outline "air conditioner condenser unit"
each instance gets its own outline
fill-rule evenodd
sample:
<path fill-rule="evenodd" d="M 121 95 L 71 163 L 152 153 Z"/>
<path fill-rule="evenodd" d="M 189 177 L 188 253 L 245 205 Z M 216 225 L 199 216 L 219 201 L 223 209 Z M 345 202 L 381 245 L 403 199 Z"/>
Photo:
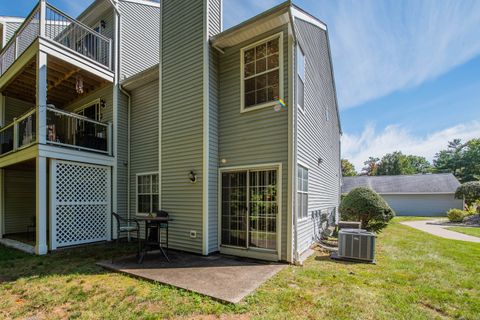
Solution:
<path fill-rule="evenodd" d="M 340 229 L 338 237 L 338 252 L 332 254 L 332 258 L 340 260 L 349 260 L 365 262 L 375 263 L 375 241 L 376 237 L 374 233 L 361 229 Z"/>

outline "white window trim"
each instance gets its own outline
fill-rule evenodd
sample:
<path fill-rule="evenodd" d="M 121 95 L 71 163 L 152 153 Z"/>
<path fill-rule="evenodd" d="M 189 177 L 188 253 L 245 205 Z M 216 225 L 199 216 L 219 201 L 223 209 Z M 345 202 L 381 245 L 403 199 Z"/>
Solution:
<path fill-rule="evenodd" d="M 253 111 L 277 105 L 278 103 L 277 101 L 273 101 L 267 102 L 257 105 L 245 108 L 244 82 L 245 78 L 244 69 L 244 52 L 262 43 L 267 42 L 276 38 L 279 38 L 279 98 L 284 99 L 284 66 L 283 53 L 284 49 L 283 44 L 283 32 L 279 32 L 271 36 L 258 41 L 249 45 L 245 47 L 241 48 L 240 53 L 240 93 L 240 104 L 241 106 L 240 113 L 244 113 L 246 112 Z"/>
<path fill-rule="evenodd" d="M 283 193 L 282 195 L 283 185 L 282 177 L 283 171 L 283 167 L 282 163 L 264 163 L 266 164 L 248 165 L 227 167 L 219 168 L 217 180 L 218 185 L 221 185 L 222 173 L 227 172 L 232 172 L 244 170 L 277 170 L 277 187 L 279 192 L 277 194 L 278 209 L 277 224 L 277 248 L 276 252 L 277 259 L 271 261 L 276 261 L 281 260 L 282 248 L 282 234 L 281 230 L 282 226 L 282 215 Z M 218 216 L 217 227 L 218 237 L 217 242 L 220 252 L 233 254 L 253 258 L 270 260 L 269 255 L 275 251 L 257 248 L 250 248 L 246 249 L 234 247 L 228 252 L 229 248 L 222 245 L 221 242 L 221 228 L 222 220 L 221 222 L 222 204 L 222 188 L 220 187 L 217 191 L 217 218 Z"/>
<path fill-rule="evenodd" d="M 138 210 L 138 194 L 139 196 L 138 189 L 138 177 L 141 176 L 147 176 L 158 175 L 159 177 L 159 173 L 158 171 L 156 172 L 149 172 L 137 173 L 135 176 L 135 215 L 140 216 L 148 216 L 148 213 L 139 213 Z M 160 196 L 160 184 L 159 186 L 159 198 Z M 159 184 L 160 182 L 158 178 Z M 153 193 L 150 194 L 153 195 Z"/>
<path fill-rule="evenodd" d="M 307 183 L 308 183 L 307 187 L 307 191 L 305 191 L 299 190 L 298 186 L 298 170 L 297 172 L 296 178 L 297 190 L 297 207 L 298 205 L 298 199 L 299 201 L 298 193 L 305 194 L 307 195 L 307 212 L 306 216 L 300 216 L 298 210 L 296 213 L 298 222 L 302 222 L 306 221 L 310 218 L 309 203 L 309 178 L 310 174 L 308 166 L 305 166 L 301 163 L 297 163 L 297 171 L 299 166 L 304 168 L 307 172 Z"/>
<path fill-rule="evenodd" d="M 295 104 L 300 111 L 305 115 L 306 113 L 305 99 L 306 87 L 306 69 L 307 71 L 306 64 L 307 62 L 305 52 L 299 43 L 297 42 L 296 50 L 295 55 L 295 63 L 296 67 L 295 70 L 295 84 L 296 88 L 295 89 L 296 91 Z M 303 83 L 304 87 L 303 98 L 304 105 L 302 108 L 298 103 L 298 83 L 299 79 L 298 66 L 298 49 L 302 52 L 304 60 L 304 78 Z"/>

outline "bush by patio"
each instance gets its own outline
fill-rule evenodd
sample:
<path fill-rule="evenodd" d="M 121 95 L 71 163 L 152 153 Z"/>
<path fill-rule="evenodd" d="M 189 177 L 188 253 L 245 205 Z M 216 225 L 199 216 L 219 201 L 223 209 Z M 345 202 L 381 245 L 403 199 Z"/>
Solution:
<path fill-rule="evenodd" d="M 375 232 L 379 232 L 388 225 L 389 221 L 395 216 L 395 213 L 381 196 L 374 191 L 368 188 L 361 187 L 351 190 L 343 199 L 340 206 L 340 211 L 342 220 L 359 221 L 362 223 L 362 228 Z"/>

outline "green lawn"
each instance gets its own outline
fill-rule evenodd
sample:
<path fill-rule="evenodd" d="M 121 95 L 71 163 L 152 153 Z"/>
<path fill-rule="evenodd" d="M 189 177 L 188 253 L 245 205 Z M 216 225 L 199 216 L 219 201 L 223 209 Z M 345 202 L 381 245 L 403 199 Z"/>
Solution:
<path fill-rule="evenodd" d="M 193 319 L 309 319 L 442 319 L 449 318 L 478 319 L 480 314 L 480 285 L 478 276 L 480 272 L 480 248 L 478 244 L 442 239 L 402 225 L 396 219 L 378 239 L 377 265 L 332 262 L 324 253 L 318 252 L 308 260 L 304 267 L 289 266 L 239 305 L 235 306 L 223 304 L 199 295 L 105 271 L 93 263 L 98 260 L 105 259 L 113 249 L 107 246 L 90 247 L 60 252 L 43 257 L 30 256 L 0 247 L 0 319 L 7 318 L 63 319 L 68 318 L 90 319 L 94 318 L 113 319 L 159 319 L 170 318 Z"/>
<path fill-rule="evenodd" d="M 447 228 L 447 229 L 458 232 L 468 235 L 479 237 L 480 237 L 480 227 L 451 227 Z"/>

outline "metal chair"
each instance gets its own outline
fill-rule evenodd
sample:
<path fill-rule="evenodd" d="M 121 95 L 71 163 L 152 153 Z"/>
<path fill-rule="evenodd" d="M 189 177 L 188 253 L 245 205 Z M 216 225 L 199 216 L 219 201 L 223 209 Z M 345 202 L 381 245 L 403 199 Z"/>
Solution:
<path fill-rule="evenodd" d="M 116 224 L 117 234 L 116 243 L 117 249 L 119 245 L 120 235 L 121 233 L 125 233 L 136 232 L 137 236 L 138 245 L 137 254 L 137 259 L 138 257 L 141 249 L 140 226 L 139 221 L 135 219 L 129 219 L 121 217 L 121 216 L 114 212 L 112 212 L 112 216 L 116 219 L 117 223 Z M 131 223 L 135 223 L 132 226 Z M 112 264 L 113 262 L 113 256 L 112 258 Z"/>

